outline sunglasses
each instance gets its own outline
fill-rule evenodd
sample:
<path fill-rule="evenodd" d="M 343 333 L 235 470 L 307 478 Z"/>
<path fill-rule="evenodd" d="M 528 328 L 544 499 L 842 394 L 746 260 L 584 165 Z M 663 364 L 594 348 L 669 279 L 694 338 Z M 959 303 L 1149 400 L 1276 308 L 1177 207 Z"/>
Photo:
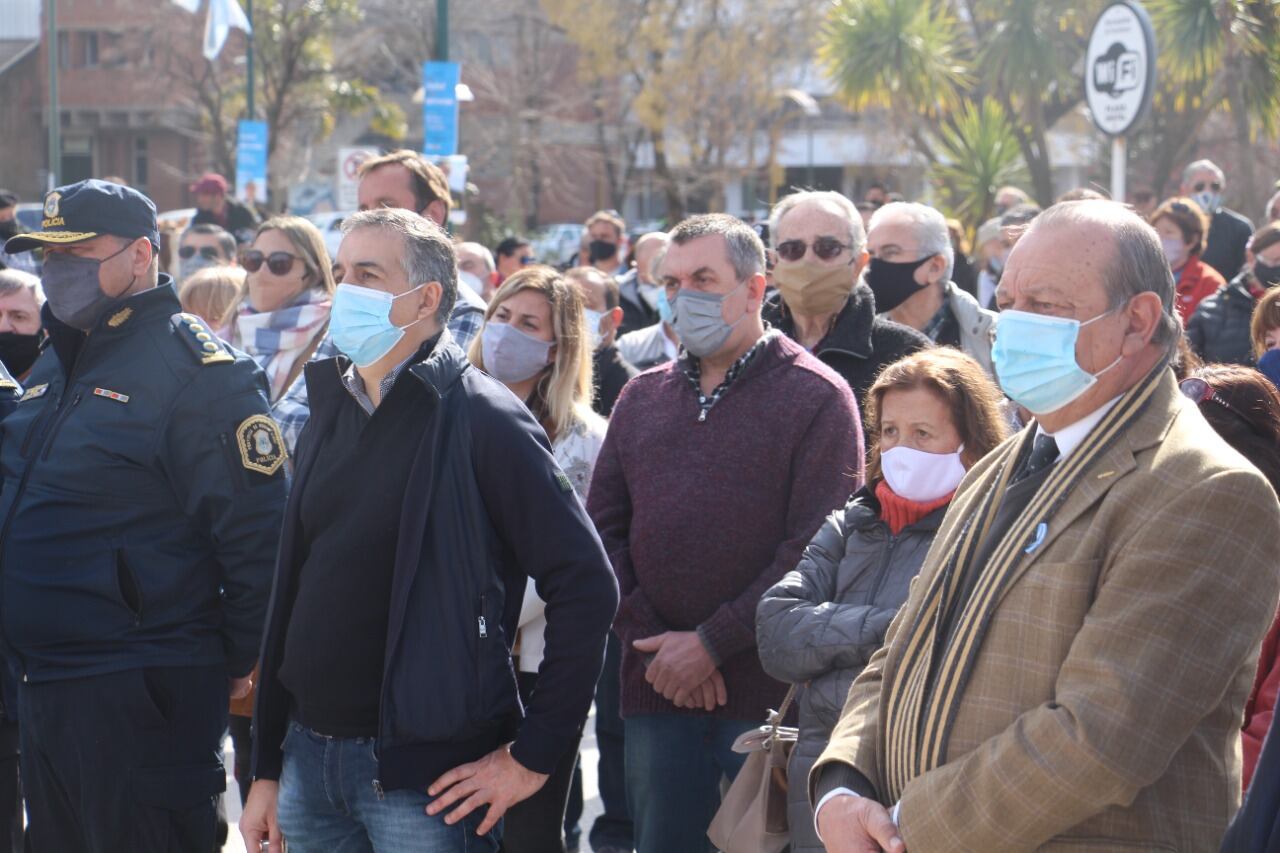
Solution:
<path fill-rule="evenodd" d="M 1252 420 L 1241 412 L 1219 395 L 1206 380 L 1196 377 L 1191 377 L 1180 381 L 1179 386 L 1180 391 L 1188 398 L 1199 405 L 1211 401 L 1229 411 L 1244 422 L 1251 430 L 1258 432 Z"/>
<path fill-rule="evenodd" d="M 824 236 L 816 239 L 812 244 L 813 253 L 819 259 L 825 261 L 833 259 L 846 249 L 851 249 L 850 245 L 842 242 L 833 237 Z M 783 242 L 776 247 L 776 251 L 779 257 L 788 262 L 795 262 L 801 260 L 807 253 L 809 246 L 805 241 L 796 239 Z"/>
<path fill-rule="evenodd" d="M 519 260 L 521 265 L 524 266 L 531 265 L 537 263 L 537 259 L 536 256 L 528 255 L 524 255 L 526 256 L 521 256 Z"/>
<path fill-rule="evenodd" d="M 192 258 L 198 251 L 201 257 L 206 260 L 213 261 L 221 258 L 221 253 L 216 247 L 206 246 L 197 248 L 193 246 L 181 246 L 178 251 L 179 257 L 184 260 Z"/>
<path fill-rule="evenodd" d="M 255 273 L 263 266 L 264 262 L 271 273 L 278 276 L 283 276 L 291 271 L 296 260 L 302 260 L 297 256 L 284 252 L 273 252 L 268 256 L 257 250 L 252 250 L 244 253 L 241 259 L 241 264 L 248 273 Z"/>
<path fill-rule="evenodd" d="M 1207 183 L 1203 182 L 1199 182 L 1193 185 L 1193 190 L 1196 192 L 1201 192 L 1208 188 L 1215 192 L 1219 192 L 1222 188 L 1221 184 L 1217 182 Z"/>

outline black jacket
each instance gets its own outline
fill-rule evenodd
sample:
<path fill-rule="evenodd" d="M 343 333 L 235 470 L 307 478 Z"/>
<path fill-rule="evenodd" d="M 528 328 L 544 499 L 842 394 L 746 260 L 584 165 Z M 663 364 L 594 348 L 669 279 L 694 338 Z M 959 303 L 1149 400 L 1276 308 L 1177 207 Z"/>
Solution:
<path fill-rule="evenodd" d="M 413 459 L 400 520 L 387 633 L 377 746 L 380 785 L 386 789 L 425 787 L 450 768 L 480 758 L 514 736 L 513 756 L 528 769 L 547 774 L 576 742 L 591 702 L 617 600 L 617 584 L 599 539 L 569 481 L 556 464 L 544 433 L 521 402 L 498 382 L 472 366 L 447 333 L 436 347 L 396 380 L 418 384 L 435 404 Z M 351 362 L 343 356 L 310 363 L 304 368 L 312 413 L 298 441 L 295 487 L 286 514 L 264 640 L 255 717 L 254 778 L 280 778 L 281 746 L 289 716 L 289 697 L 277 677 L 305 548 L 299 518 L 299 503 L 317 459 L 315 434 L 328 430 L 345 390 L 339 378 Z M 532 578 L 548 614 L 546 649 L 537 687 L 522 724 L 511 654 L 526 578 Z"/>
<path fill-rule="evenodd" d="M 640 372 L 622 357 L 615 344 L 596 350 L 593 359 L 593 377 L 594 389 L 592 407 L 596 413 L 607 419 L 610 415 L 618 397 L 626 383 Z"/>
<path fill-rule="evenodd" d="M 1238 275 L 1246 260 L 1245 253 L 1254 229 L 1252 222 L 1237 212 L 1224 208 L 1219 208 L 1212 216 L 1209 232 L 1205 248 L 1201 255 L 1201 260 L 1216 269 L 1229 282 Z"/>
<path fill-rule="evenodd" d="M 247 676 L 256 661 L 287 488 L 284 446 L 270 414 L 264 374 L 252 359 L 219 343 L 199 319 L 183 313 L 167 275 L 160 286 L 132 296 L 106 315 L 88 337 L 58 321 L 45 306 L 44 321 L 51 343 L 34 364 L 22 400 L 0 426 L 0 465 L 4 480 L 0 501 L 0 573 L 3 593 L 3 631 L 17 668 L 32 682 L 82 677 L 150 666 L 225 666 L 231 676 Z"/>
<path fill-rule="evenodd" d="M 190 225 L 213 224 L 223 228 L 234 236 L 239 244 L 250 243 L 253 239 L 253 234 L 259 223 L 258 217 L 251 209 L 232 198 L 228 197 L 226 201 L 225 221 L 218 220 L 210 211 L 198 210 L 192 220 Z"/>
<path fill-rule="evenodd" d="M 914 352 L 933 345 L 923 333 L 875 314 L 874 297 L 869 287 L 860 282 L 839 314 L 832 329 L 814 350 L 814 355 L 842 376 L 851 388 L 861 408 L 866 392 L 884 367 Z M 795 326 L 790 311 L 777 293 L 766 299 L 763 311 L 764 319 L 795 340 Z"/>
<path fill-rule="evenodd" d="M 1186 332 L 1191 349 L 1205 361 L 1211 363 L 1232 363 L 1253 366 L 1255 362 L 1252 351 L 1251 318 L 1256 302 L 1248 287 L 1247 280 L 1251 273 L 1245 271 L 1221 287 L 1213 294 L 1202 300 L 1187 324 Z"/>
<path fill-rule="evenodd" d="M 658 320 L 658 313 L 646 303 L 640 294 L 637 269 L 633 268 L 618 278 L 620 306 L 623 310 L 623 318 L 617 331 L 618 336 L 652 325 Z"/>
<path fill-rule="evenodd" d="M 1276 722 L 1278 715 L 1273 720 L 1257 764 L 1252 781 L 1241 808 L 1228 828 L 1221 849 L 1222 853 L 1280 853 L 1280 729 Z"/>

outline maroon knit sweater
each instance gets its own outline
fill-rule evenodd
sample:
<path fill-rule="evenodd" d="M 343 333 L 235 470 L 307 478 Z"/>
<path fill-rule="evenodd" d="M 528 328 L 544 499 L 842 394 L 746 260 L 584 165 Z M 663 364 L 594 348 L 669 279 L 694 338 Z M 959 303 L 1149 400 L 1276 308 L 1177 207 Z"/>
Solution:
<path fill-rule="evenodd" d="M 786 336 L 778 336 L 766 344 L 700 423 L 696 393 L 676 362 L 645 372 L 626 385 L 615 407 L 590 489 L 588 507 L 618 576 L 622 597 L 614 628 L 622 642 L 622 715 L 662 713 L 706 714 L 677 708 L 644 680 L 644 655 L 632 649 L 632 641 L 667 631 L 699 631 L 720 661 L 729 703 L 712 714 L 722 718 L 763 721 L 767 708 L 777 707 L 786 687 L 765 674 L 758 660 L 754 628 L 756 605 L 762 594 L 798 564 L 802 551 L 828 514 L 862 484 L 863 444 L 857 406 L 846 382 Z"/>

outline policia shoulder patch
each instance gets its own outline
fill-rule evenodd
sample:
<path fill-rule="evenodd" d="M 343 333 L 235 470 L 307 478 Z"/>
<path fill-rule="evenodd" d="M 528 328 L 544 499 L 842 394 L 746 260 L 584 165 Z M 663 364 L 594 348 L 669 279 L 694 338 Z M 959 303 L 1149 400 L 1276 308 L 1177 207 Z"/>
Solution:
<path fill-rule="evenodd" d="M 275 474 L 285 464 L 287 453 L 282 436 L 276 423 L 270 417 L 258 414 L 250 416 L 240 423 L 235 432 L 241 463 L 245 469 L 268 476 Z"/>
<path fill-rule="evenodd" d="M 234 362 L 234 357 L 219 343 L 211 330 L 200 318 L 193 314 L 182 312 L 171 316 L 171 324 L 180 340 L 186 343 L 202 366 L 214 364 Z"/>

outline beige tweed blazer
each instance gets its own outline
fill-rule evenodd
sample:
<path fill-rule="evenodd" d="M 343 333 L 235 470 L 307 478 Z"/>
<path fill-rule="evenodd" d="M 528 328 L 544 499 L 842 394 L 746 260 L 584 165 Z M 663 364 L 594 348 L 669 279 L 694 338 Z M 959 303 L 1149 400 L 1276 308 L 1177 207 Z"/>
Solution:
<path fill-rule="evenodd" d="M 1021 558 L 1012 581 L 1003 593 L 959 703 L 943 765 L 908 782 L 901 797 L 900 828 L 909 853 L 1024 851 L 1215 851 L 1240 801 L 1240 726 L 1261 640 L 1276 611 L 1280 587 L 1280 505 L 1264 477 L 1220 439 L 1167 373 L 1143 412 L 1097 460 L 1052 518 L 1042 544 Z M 848 762 L 884 791 L 881 769 L 884 739 L 878 709 L 890 689 L 914 613 L 933 575 L 944 566 L 963 525 L 1018 444 L 1012 438 L 975 466 L 962 484 L 922 570 L 881 648 L 851 688 L 842 717 L 810 780 L 830 761 Z"/>

